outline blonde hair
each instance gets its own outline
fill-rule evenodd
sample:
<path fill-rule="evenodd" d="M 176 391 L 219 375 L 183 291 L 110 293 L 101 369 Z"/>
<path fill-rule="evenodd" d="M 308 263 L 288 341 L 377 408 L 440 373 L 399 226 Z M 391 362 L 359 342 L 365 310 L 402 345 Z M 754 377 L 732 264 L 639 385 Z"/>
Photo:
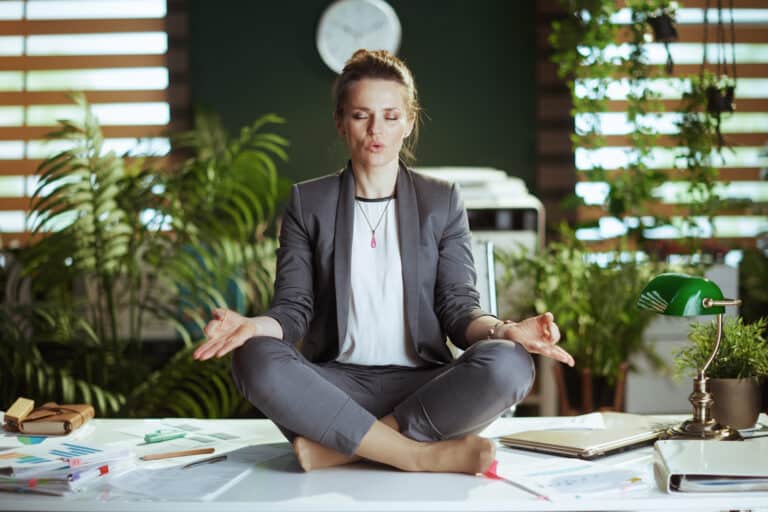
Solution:
<path fill-rule="evenodd" d="M 343 117 L 348 91 L 352 83 L 365 79 L 377 79 L 390 80 L 398 83 L 404 87 L 404 97 L 408 120 L 414 122 L 414 126 L 410 135 L 405 140 L 401 151 L 404 158 L 411 161 L 415 159 L 413 151 L 418 137 L 421 108 L 418 101 L 418 96 L 412 72 L 408 68 L 404 62 L 385 50 L 370 51 L 365 49 L 359 49 L 350 58 L 335 82 L 332 91 L 334 106 L 334 115 L 338 120 Z"/>

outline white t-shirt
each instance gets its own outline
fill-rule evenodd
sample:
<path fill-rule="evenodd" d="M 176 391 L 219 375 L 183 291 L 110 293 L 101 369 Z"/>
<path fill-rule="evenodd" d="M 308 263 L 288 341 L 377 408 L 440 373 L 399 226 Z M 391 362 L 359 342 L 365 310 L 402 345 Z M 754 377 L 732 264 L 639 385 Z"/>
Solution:
<path fill-rule="evenodd" d="M 351 283 L 348 323 L 346 335 L 341 344 L 337 361 L 346 363 L 364 365 L 386 365 L 419 366 L 424 365 L 414 350 L 406 324 L 401 260 L 395 198 L 371 199 L 356 198 L 351 256 Z M 374 236 L 371 227 L 375 227 L 375 248 L 371 240 Z"/>

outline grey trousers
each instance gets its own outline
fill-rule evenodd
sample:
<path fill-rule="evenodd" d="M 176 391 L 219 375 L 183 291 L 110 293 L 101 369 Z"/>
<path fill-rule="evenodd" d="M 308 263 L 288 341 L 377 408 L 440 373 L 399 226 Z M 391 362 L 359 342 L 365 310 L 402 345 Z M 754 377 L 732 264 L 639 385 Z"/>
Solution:
<path fill-rule="evenodd" d="M 478 432 L 527 395 L 534 381 L 534 366 L 528 352 L 517 344 L 499 340 L 483 340 L 476 343 L 450 364 L 417 368 L 397 366 L 360 366 L 335 362 L 311 363 L 292 346 L 277 338 L 261 337 L 249 340 L 233 353 L 233 377 L 241 393 L 279 427 L 289 440 L 298 435 L 308 438 L 347 455 L 353 454 L 376 419 L 393 413 L 403 435 L 418 441 L 432 441 L 454 438 Z"/>

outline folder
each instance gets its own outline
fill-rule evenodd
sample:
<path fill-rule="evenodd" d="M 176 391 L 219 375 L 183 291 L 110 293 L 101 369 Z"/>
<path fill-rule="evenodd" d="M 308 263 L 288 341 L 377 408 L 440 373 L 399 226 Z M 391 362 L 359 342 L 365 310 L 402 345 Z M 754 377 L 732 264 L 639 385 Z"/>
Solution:
<path fill-rule="evenodd" d="M 683 440 L 669 440 L 657 441 L 654 446 L 654 473 L 657 484 L 662 491 L 671 492 L 721 492 L 744 491 L 768 491 L 768 438 L 761 438 L 741 441 Z"/>

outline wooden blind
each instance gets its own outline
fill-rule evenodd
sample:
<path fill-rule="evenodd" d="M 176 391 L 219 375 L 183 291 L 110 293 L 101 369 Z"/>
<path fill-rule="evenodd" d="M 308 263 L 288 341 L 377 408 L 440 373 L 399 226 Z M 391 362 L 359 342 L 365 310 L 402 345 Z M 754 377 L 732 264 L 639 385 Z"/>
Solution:
<path fill-rule="evenodd" d="M 115 149 L 119 154 L 129 151 L 147 152 L 160 156 L 170 151 L 167 132 L 177 126 L 188 108 L 186 41 L 187 15 L 182 1 L 148 0 L 29 0 L 0 2 L 0 234 L 4 248 L 18 246 L 28 241 L 30 226 L 29 212 L 30 198 L 36 187 L 35 172 L 41 160 L 62 146 L 42 140 L 55 127 L 57 119 L 80 119 L 82 115 L 66 95 L 71 91 L 83 91 L 100 121 L 105 137 L 105 149 Z"/>
<path fill-rule="evenodd" d="M 733 0 L 738 79 L 735 114 L 724 115 L 723 131 L 728 148 L 723 153 L 724 162 L 720 167 L 718 190 L 722 198 L 740 200 L 740 205 L 717 211 L 710 230 L 702 218 L 704 244 L 735 249 L 753 247 L 757 236 L 768 231 L 768 182 L 765 175 L 768 164 L 768 3 L 763 0 Z M 590 226 L 578 230 L 576 235 L 597 250 L 614 246 L 613 239 L 625 232 L 627 219 L 610 219 L 601 205 L 608 184 L 589 180 L 590 167 L 597 164 L 614 173 L 625 172 L 620 169 L 626 161 L 626 150 L 630 145 L 626 120 L 626 90 L 618 80 L 609 91 L 608 112 L 600 115 L 606 146 L 597 150 L 577 149 L 571 154 L 572 164 L 562 158 L 571 144 L 566 136 L 579 126 L 580 118 L 570 120 L 561 113 L 571 105 L 562 88 L 549 87 L 539 99 L 539 148 L 546 158 L 539 173 L 539 180 L 545 192 L 549 189 L 562 193 L 570 184 L 567 177 L 575 166 L 575 192 L 588 204 L 577 209 L 576 220 Z M 677 13 L 678 41 L 669 45 L 675 63 L 672 75 L 653 80 L 663 98 L 664 112 L 654 125 L 662 134 L 657 143 L 651 166 L 668 174 L 669 180 L 656 190 L 657 201 L 651 206 L 655 214 L 674 217 L 686 215 L 685 184 L 673 156 L 679 153 L 674 137 L 675 123 L 686 76 L 699 74 L 704 37 L 704 8 L 707 0 L 681 1 Z M 664 243 L 684 236 L 679 230 L 669 226 L 646 230 L 646 237 Z M 715 25 L 718 19 L 716 9 L 708 11 L 709 25 L 709 62 L 715 61 Z M 667 57 L 662 44 L 652 44 L 647 46 L 650 63 L 663 64 Z M 555 83 L 554 68 L 540 59 L 539 75 Z M 629 31 L 620 29 L 614 52 L 622 51 L 621 45 L 629 40 Z M 614 19 L 616 23 L 630 23 L 629 9 L 621 9 Z M 553 8 L 543 16 L 548 23 L 554 13 L 562 15 Z M 561 157 L 556 163 L 551 162 L 552 156 Z M 539 48 L 546 44 L 546 39 L 540 39 Z M 727 9 L 723 17 L 730 19 Z M 563 185 L 557 188 L 549 182 Z"/>
<path fill-rule="evenodd" d="M 699 219 L 705 246 L 735 250 L 734 256 L 738 258 L 739 248 L 754 247 L 756 236 L 768 231 L 768 217 L 764 208 L 768 201 L 768 183 L 762 173 L 768 162 L 768 3 L 756 0 L 735 0 L 733 14 L 736 44 L 734 49 L 737 67 L 736 113 L 724 115 L 723 130 L 728 148 L 723 152 L 720 167 L 719 195 L 726 199 L 740 200 L 740 205 L 719 210 L 710 223 L 704 219 Z M 674 155 L 679 154 L 674 137 L 680 93 L 675 91 L 685 88 L 685 77 L 699 73 L 703 54 L 705 0 L 689 0 L 677 11 L 679 41 L 669 45 L 676 65 L 668 79 L 658 79 L 659 88 L 663 93 L 665 112 L 654 125 L 664 134 L 658 139 L 652 167 L 663 169 L 670 179 L 656 190 L 657 201 L 653 206 L 655 213 L 673 218 L 686 215 L 685 184 L 674 164 Z M 627 103 L 618 86 L 608 103 L 608 113 L 602 115 L 607 147 L 599 151 L 576 150 L 577 194 L 588 202 L 600 202 L 601 184 L 585 182 L 590 162 L 598 161 L 608 169 L 619 167 L 623 159 L 621 152 L 629 145 L 623 121 Z M 579 220 L 598 220 L 599 227 L 580 230 L 576 236 L 592 241 L 597 249 L 605 241 L 623 233 L 619 220 L 606 217 L 602 208 L 587 205 L 579 210 Z M 648 229 L 645 236 L 663 243 L 686 234 L 671 226 Z M 715 24 L 718 17 L 716 9 L 710 9 L 707 16 L 709 21 L 708 54 L 710 63 L 716 60 Z M 651 63 L 663 63 L 666 55 L 662 45 L 651 45 L 649 55 Z M 627 40 L 628 30 L 619 30 L 618 46 Z M 628 13 L 620 12 L 618 18 L 629 20 Z M 730 13 L 726 10 L 722 15 L 730 22 Z"/>

